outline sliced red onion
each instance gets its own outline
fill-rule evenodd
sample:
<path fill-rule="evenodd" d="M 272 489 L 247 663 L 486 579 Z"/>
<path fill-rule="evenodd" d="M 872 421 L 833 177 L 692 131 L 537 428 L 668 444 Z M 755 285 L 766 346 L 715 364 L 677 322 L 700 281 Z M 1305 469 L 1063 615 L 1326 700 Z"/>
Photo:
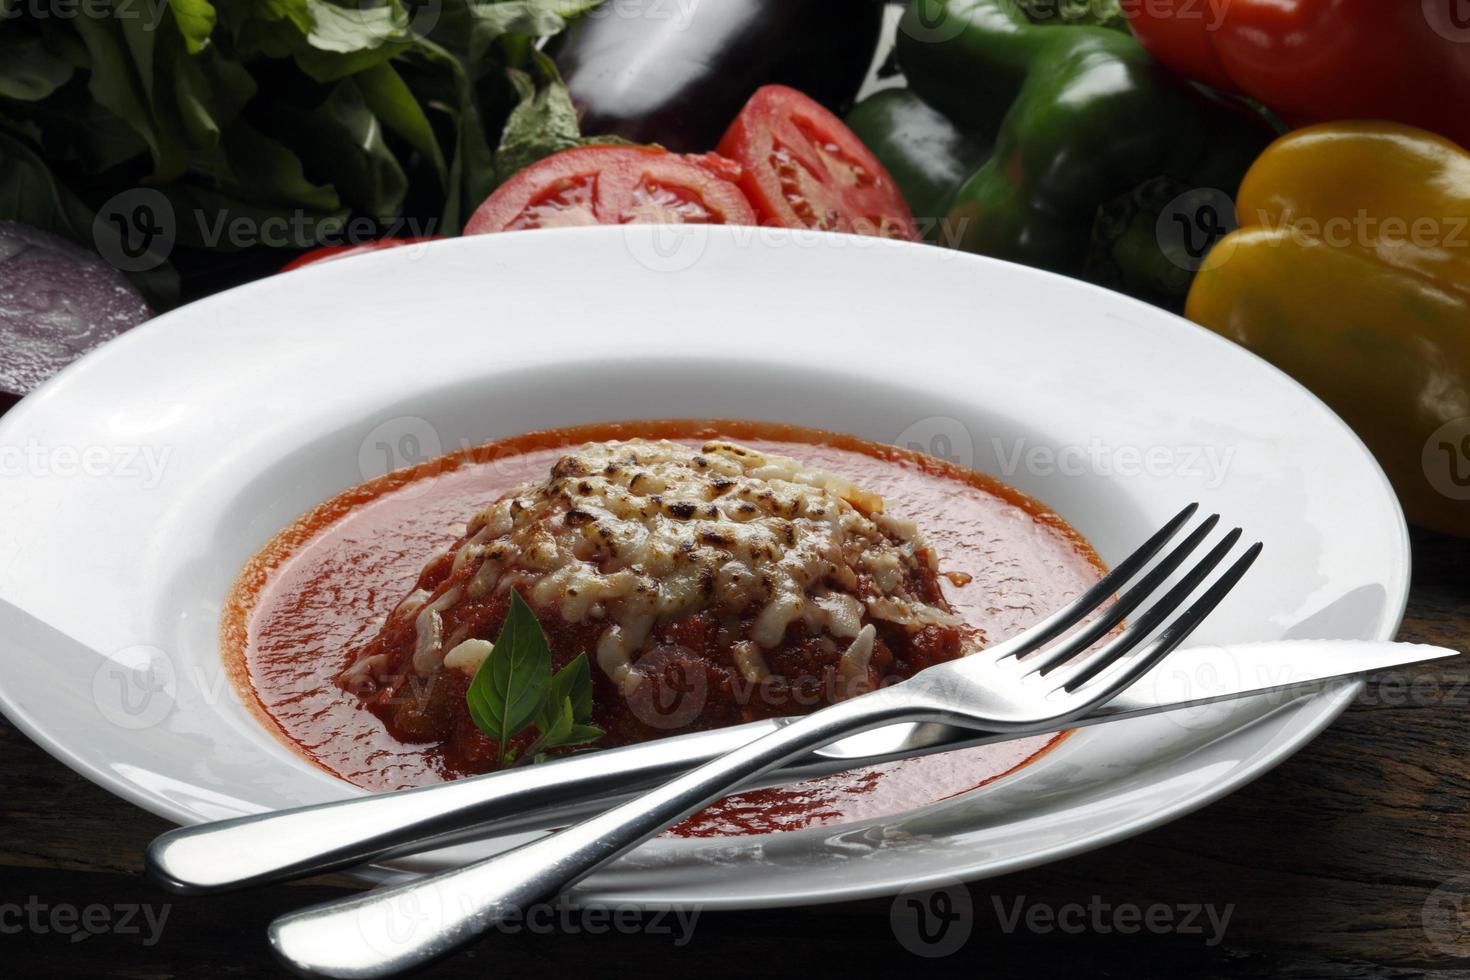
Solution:
<path fill-rule="evenodd" d="M 54 234 L 13 221 L 0 221 L 0 391 L 23 396 L 84 354 L 151 317 L 151 312 L 142 297 L 121 272 L 106 263 L 103 259 Z"/>

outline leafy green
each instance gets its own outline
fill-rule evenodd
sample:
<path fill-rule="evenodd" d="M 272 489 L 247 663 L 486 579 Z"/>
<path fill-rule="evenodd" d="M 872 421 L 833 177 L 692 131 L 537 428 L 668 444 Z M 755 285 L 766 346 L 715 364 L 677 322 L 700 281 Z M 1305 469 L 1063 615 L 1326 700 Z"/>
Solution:
<path fill-rule="evenodd" d="M 212 3 L 207 0 L 169 0 L 169 4 L 179 29 L 185 40 L 189 53 L 194 54 L 199 52 L 208 44 L 216 22 L 216 12 Z"/>
<path fill-rule="evenodd" d="M 176 211 L 178 264 L 204 280 L 214 258 L 264 245 L 297 248 L 332 242 L 349 218 L 370 217 L 378 229 L 406 226 L 453 234 L 502 179 L 529 163 L 581 141 L 575 112 L 551 62 L 538 51 L 538 39 L 560 31 L 599 0 L 418 0 L 89 0 L 67 18 L 35 16 L 24 4 L 6 6 L 0 59 L 0 218 L 25 220 L 97 249 L 91 217 L 116 195 L 148 188 L 162 193 Z M 173 276 L 172 267 L 130 273 L 155 303 L 168 302 L 156 284 Z M 288 240 L 263 242 L 261 228 L 291 222 Z"/>
<path fill-rule="evenodd" d="M 0 63 L 5 66 L 0 78 L 0 97 L 32 102 L 46 98 L 71 79 L 76 68 L 68 59 L 49 50 L 40 38 L 0 33 Z"/>
<path fill-rule="evenodd" d="M 550 749 L 586 744 L 600 737 L 604 732 L 588 723 L 592 710 L 592 686 L 589 662 L 584 652 L 553 675 L 546 636 L 530 607 L 513 590 L 506 620 L 492 649 L 472 679 L 466 695 L 467 708 L 476 726 L 498 744 L 499 766 L 508 763 L 511 740 L 534 726 L 538 736 L 523 756 L 539 759 Z"/>
<path fill-rule="evenodd" d="M 549 57 L 538 51 L 535 55 L 537 72 L 541 77 L 540 87 L 530 73 L 512 69 L 507 72 L 521 99 L 507 119 L 496 155 L 496 169 L 503 179 L 552 154 L 580 145 L 582 141 L 577 114 L 566 87 Z"/>

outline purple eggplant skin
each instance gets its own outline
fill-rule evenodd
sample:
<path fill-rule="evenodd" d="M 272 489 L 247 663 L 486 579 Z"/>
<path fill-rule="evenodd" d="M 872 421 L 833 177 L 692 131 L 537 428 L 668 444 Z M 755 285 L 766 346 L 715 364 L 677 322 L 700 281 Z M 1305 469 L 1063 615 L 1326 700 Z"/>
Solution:
<path fill-rule="evenodd" d="M 589 135 L 616 135 L 637 143 L 656 143 L 676 152 L 712 151 L 748 99 L 764 84 L 783 84 L 802 91 L 840 115 L 852 105 L 877 53 L 886 0 L 609 0 L 575 22 L 553 52 L 582 118 L 582 131 Z"/>
<path fill-rule="evenodd" d="M 13 221 L 0 221 L 0 395 L 23 396 L 75 360 L 105 342 L 150 318 L 148 304 L 122 273 L 98 256 L 57 235 Z M 0 399 L 0 412 L 9 407 L 7 399 Z"/>

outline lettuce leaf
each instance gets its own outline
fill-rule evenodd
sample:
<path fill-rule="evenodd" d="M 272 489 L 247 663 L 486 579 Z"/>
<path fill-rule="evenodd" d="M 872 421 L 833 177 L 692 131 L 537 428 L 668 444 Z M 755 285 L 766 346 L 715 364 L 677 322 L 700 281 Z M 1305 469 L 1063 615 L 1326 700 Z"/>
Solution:
<path fill-rule="evenodd" d="M 207 268 L 211 257 L 253 247 L 218 228 L 290 218 L 305 236 L 330 237 L 348 217 L 365 216 L 382 228 L 407 220 L 422 229 L 451 235 L 504 177 L 533 161 L 581 141 L 576 115 L 551 62 L 537 50 L 539 38 L 558 32 L 600 0 L 337 0 L 92 0 L 67 19 L 31 17 L 24 4 L 10 6 L 0 49 L 0 218 L 22 219 L 96 249 L 90 217 L 116 195 L 141 188 L 158 189 L 176 209 L 179 250 L 199 250 L 179 268 Z M 166 266 L 158 274 L 134 273 L 134 279 L 168 279 Z M 313 245 L 293 238 L 287 248 Z"/>

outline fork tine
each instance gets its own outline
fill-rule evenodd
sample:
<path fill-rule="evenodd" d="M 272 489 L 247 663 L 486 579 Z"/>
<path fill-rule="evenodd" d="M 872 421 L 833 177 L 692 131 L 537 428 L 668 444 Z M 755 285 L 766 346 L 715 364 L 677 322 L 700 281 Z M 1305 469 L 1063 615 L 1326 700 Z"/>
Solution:
<path fill-rule="evenodd" d="M 1235 545 L 1243 533 L 1240 528 L 1234 528 L 1168 592 L 1140 615 L 1128 629 L 1094 654 L 1085 658 L 1075 669 L 1063 671 L 1066 677 L 1051 689 L 1071 692 L 1109 667 L 1149 637 L 1174 610 L 1181 606 L 1208 575 L 1224 558 Z"/>
<path fill-rule="evenodd" d="M 1209 517 L 1144 577 L 1106 609 L 1102 615 L 1072 636 L 1027 665 L 1030 669 L 1027 674 L 1039 673 L 1045 676 L 1090 648 L 1121 622 L 1124 618 L 1157 590 L 1167 579 L 1198 547 L 1219 522 L 1219 514 Z"/>
<path fill-rule="evenodd" d="M 1090 696 L 1085 711 L 1104 701 L 1109 700 L 1150 670 L 1183 643 L 1230 592 L 1263 551 L 1263 545 L 1258 542 L 1253 545 L 1193 603 L 1163 631 L 1150 642 L 1123 670 L 1099 686 L 1096 698 Z M 1067 688 L 1069 693 L 1076 690 L 1076 686 Z"/>
<path fill-rule="evenodd" d="M 1191 503 L 1159 530 L 1138 549 L 1095 584 L 1069 603 L 1016 636 L 986 649 L 983 653 L 996 661 L 1030 652 L 1053 640 L 1074 626 L 1113 595 L 1157 554 L 1198 510 L 1198 503 Z"/>

